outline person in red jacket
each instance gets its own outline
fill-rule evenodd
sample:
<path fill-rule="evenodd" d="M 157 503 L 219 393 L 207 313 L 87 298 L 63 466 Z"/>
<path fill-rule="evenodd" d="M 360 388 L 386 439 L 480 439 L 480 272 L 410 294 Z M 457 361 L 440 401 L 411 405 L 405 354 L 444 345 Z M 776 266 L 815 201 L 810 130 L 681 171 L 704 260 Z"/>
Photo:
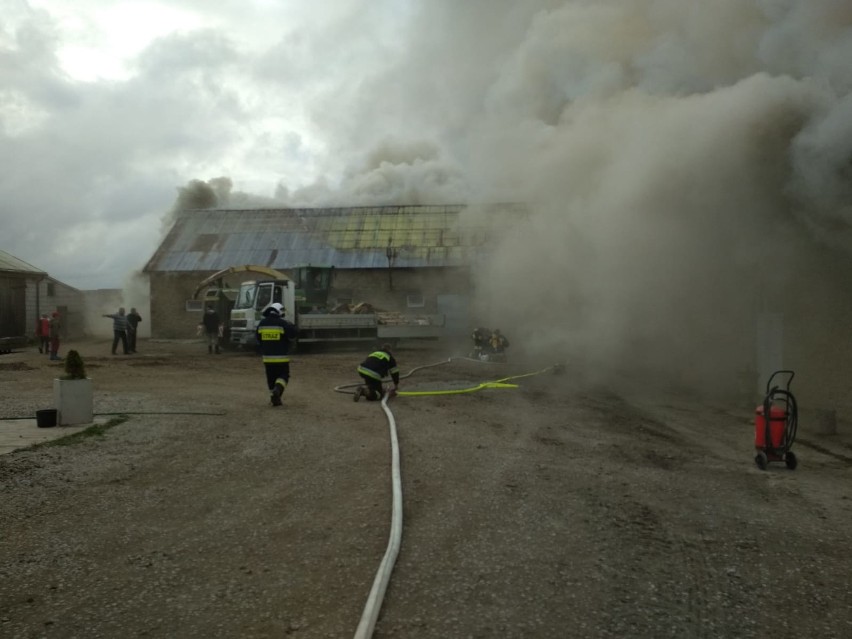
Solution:
<path fill-rule="evenodd" d="M 58 355 L 60 345 L 61 323 L 59 311 L 54 311 L 51 316 L 49 323 L 50 351 L 50 360 L 62 360 Z"/>
<path fill-rule="evenodd" d="M 47 314 L 43 313 L 37 321 L 35 333 L 39 351 L 39 353 L 50 354 L 50 321 Z"/>

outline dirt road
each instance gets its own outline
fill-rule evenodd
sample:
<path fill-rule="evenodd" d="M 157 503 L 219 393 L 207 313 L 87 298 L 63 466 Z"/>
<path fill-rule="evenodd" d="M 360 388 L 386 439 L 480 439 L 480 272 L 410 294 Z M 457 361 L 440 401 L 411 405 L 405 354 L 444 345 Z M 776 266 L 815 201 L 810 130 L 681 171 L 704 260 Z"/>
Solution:
<path fill-rule="evenodd" d="M 799 469 L 792 473 L 779 464 L 762 473 L 752 462 L 752 407 L 629 383 L 607 387 L 582 384 L 568 365 L 564 375 L 542 374 L 518 380 L 519 388 L 391 400 L 401 447 L 404 511 L 402 544 L 374 637 L 852 637 L 852 560 L 849 555 L 852 520 L 849 439 L 800 430 Z M 95 383 L 95 413 L 125 413 L 127 421 L 72 445 L 19 451 L 0 457 L 0 635 L 7 637 L 352 637 L 388 540 L 391 506 L 388 422 L 378 406 L 333 390 L 352 381 L 363 352 L 297 354 L 283 408 L 268 406 L 260 361 L 247 354 L 206 355 L 201 344 L 142 343 L 139 355 L 110 357 L 107 342 L 77 343 Z M 58 369 L 33 351 L 0 358 L 0 416 L 13 418 L 43 407 Z M 553 362 L 494 364 L 454 361 L 420 370 L 403 382 L 406 390 L 453 389 L 543 368 Z M 403 349 L 397 355 L 403 370 L 447 360 L 449 352 Z"/>

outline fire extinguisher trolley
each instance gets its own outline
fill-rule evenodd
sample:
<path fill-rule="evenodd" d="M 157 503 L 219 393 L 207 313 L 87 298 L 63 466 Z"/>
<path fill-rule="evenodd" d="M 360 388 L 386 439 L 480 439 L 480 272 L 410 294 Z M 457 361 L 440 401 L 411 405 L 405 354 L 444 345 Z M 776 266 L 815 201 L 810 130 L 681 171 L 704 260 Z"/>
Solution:
<path fill-rule="evenodd" d="M 797 402 L 790 390 L 790 385 L 795 374 L 792 370 L 780 370 L 773 373 L 767 382 L 763 403 L 756 408 L 755 427 L 755 463 L 761 470 L 765 470 L 770 462 L 784 462 L 788 469 L 793 470 L 797 467 L 797 458 L 790 449 L 795 440 L 798 420 Z M 772 385 L 775 376 L 788 376 L 785 386 Z"/>

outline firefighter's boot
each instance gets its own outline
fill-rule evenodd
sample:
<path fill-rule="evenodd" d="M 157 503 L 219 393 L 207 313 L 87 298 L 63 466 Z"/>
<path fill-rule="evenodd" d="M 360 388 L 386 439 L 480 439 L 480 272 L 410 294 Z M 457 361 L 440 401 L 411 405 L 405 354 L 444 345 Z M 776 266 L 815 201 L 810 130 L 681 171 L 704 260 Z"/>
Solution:
<path fill-rule="evenodd" d="M 280 382 L 276 382 L 271 393 L 271 404 L 274 406 L 281 406 L 282 404 L 281 396 L 283 395 L 284 390 L 284 386 Z"/>

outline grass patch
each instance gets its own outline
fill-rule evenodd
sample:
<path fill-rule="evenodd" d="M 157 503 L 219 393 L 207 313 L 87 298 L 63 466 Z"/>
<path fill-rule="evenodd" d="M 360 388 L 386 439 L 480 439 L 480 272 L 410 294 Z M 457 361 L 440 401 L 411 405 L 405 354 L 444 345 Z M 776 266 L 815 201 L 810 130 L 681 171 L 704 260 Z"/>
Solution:
<path fill-rule="evenodd" d="M 116 426 L 123 423 L 130 418 L 125 415 L 115 417 L 102 424 L 94 424 L 83 430 L 63 437 L 35 444 L 28 448 L 35 449 L 49 447 L 74 445 L 84 440 L 94 437 L 103 437 L 107 431 Z"/>

